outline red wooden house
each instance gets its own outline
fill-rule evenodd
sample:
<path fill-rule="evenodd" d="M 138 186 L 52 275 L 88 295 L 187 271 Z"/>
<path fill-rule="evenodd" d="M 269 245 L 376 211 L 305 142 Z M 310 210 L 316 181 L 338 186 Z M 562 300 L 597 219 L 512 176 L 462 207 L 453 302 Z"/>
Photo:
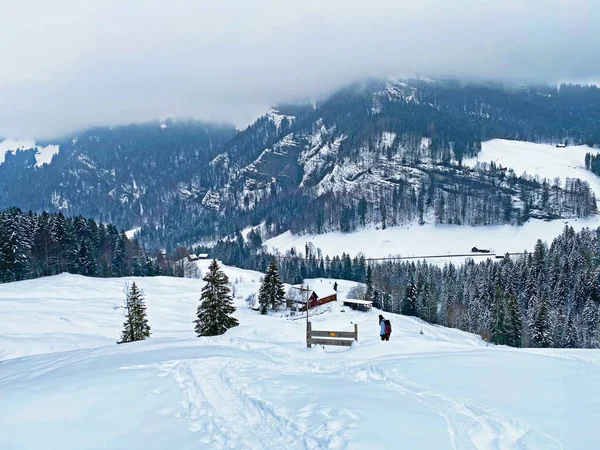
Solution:
<path fill-rule="evenodd" d="M 308 288 L 312 290 L 308 293 L 308 305 L 309 309 L 334 301 L 337 301 L 337 293 L 333 288 L 333 282 L 318 280 L 311 286 Z M 303 311 L 306 307 L 306 293 L 303 291 L 301 298 L 293 302 L 288 301 L 288 306 L 294 306 Z M 292 305 L 291 303 L 296 303 L 296 305 Z"/>

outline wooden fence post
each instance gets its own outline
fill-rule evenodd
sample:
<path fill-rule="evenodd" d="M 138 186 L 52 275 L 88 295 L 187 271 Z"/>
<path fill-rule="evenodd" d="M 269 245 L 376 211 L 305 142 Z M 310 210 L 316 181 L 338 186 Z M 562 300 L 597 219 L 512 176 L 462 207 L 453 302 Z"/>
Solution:
<path fill-rule="evenodd" d="M 354 331 L 355 335 L 355 339 L 358 343 L 358 324 L 354 324 Z"/>
<path fill-rule="evenodd" d="M 307 337 L 307 348 L 311 348 L 311 343 L 310 345 L 309 341 L 311 337 L 311 331 L 312 327 L 311 326 L 311 322 L 307 322 L 306 339 Z"/>

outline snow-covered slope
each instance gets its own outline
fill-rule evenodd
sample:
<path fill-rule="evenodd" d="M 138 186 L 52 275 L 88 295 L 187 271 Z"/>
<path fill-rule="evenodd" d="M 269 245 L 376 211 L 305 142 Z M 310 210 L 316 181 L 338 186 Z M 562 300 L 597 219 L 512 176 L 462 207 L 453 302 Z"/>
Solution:
<path fill-rule="evenodd" d="M 600 215 L 585 219 L 572 219 L 549 221 L 531 219 L 522 226 L 488 226 L 476 227 L 447 225 L 435 226 L 431 224 L 382 229 L 368 228 L 349 234 L 335 232 L 318 235 L 295 235 L 287 232 L 266 241 L 265 245 L 270 249 L 284 252 L 293 247 L 303 251 L 306 242 L 311 242 L 325 254 L 340 255 L 344 252 L 354 255 L 360 252 L 369 257 L 385 257 L 391 255 L 407 256 L 460 254 L 468 253 L 473 246 L 492 250 L 498 253 L 531 251 L 537 239 L 550 241 L 560 233 L 567 223 L 578 230 L 584 227 L 600 227 Z M 482 150 L 478 157 L 463 161 L 466 166 L 474 166 L 478 163 L 494 163 L 513 169 L 518 176 L 524 173 L 553 181 L 557 176 L 563 185 L 567 177 L 580 179 L 587 182 L 600 200 L 600 178 L 584 168 L 585 153 L 596 151 L 586 146 L 576 146 L 559 149 L 552 145 L 496 139 L 482 144 Z"/>
<path fill-rule="evenodd" d="M 38 151 L 35 153 L 36 162 L 36 166 L 40 166 L 46 163 L 50 163 L 53 156 L 59 152 L 59 145 L 54 145 L 40 146 L 36 145 L 34 141 L 23 141 L 12 139 L 7 139 L 0 142 L 0 164 L 4 163 L 7 152 L 13 152 L 17 150 L 26 150 L 34 148 Z"/>
<path fill-rule="evenodd" d="M 237 291 L 239 326 L 219 337 L 196 339 L 193 334 L 193 319 L 202 282 L 194 279 L 142 278 L 135 280 L 145 291 L 153 337 L 148 341 L 116 346 L 123 317 L 113 306 L 122 304 L 124 283 L 133 279 L 95 279 L 66 275 L 0 285 L 0 347 L 4 352 L 0 367 L 0 447 L 4 450 L 29 449 L 376 449 L 595 449 L 600 436 L 597 425 L 600 419 L 600 353 L 596 351 L 526 351 L 485 345 L 478 337 L 463 332 L 425 324 L 412 318 L 390 315 L 394 329 L 390 343 L 378 340 L 377 311 L 358 313 L 342 307 L 341 302 L 330 304 L 311 319 L 314 329 L 352 330 L 353 323 L 359 323 L 359 343 L 350 348 L 304 348 L 304 321 L 259 315 L 247 308 L 241 298 L 258 289 L 259 273 L 224 267 Z M 339 281 L 341 299 L 353 283 Z"/>

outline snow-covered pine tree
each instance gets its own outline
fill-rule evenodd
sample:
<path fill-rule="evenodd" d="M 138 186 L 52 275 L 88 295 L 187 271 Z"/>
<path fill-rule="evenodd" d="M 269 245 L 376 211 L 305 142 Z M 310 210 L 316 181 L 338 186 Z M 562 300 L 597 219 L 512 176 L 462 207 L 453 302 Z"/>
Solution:
<path fill-rule="evenodd" d="M 206 283 L 201 292 L 200 304 L 197 309 L 197 319 L 193 322 L 196 324 L 195 331 L 198 337 L 222 335 L 229 329 L 240 324 L 232 315 L 236 309 L 234 305 L 230 290 L 228 286 L 228 278 L 220 268 L 215 258 L 209 266 L 208 271 L 203 279 Z"/>
<path fill-rule="evenodd" d="M 515 347 L 521 347 L 522 343 L 522 330 L 523 326 L 522 321 L 522 316 L 517 299 L 515 295 L 510 295 L 508 298 L 506 312 L 506 323 L 507 345 Z"/>
<path fill-rule="evenodd" d="M 285 292 L 278 273 L 278 269 L 274 259 L 272 259 L 269 264 L 266 271 L 265 276 L 259 290 L 259 294 L 258 298 L 260 306 L 260 310 L 261 314 L 266 314 L 269 306 L 272 310 L 277 310 L 279 306 L 283 305 L 285 296 Z"/>
<path fill-rule="evenodd" d="M 500 286 L 497 286 L 495 290 L 495 294 L 493 298 L 492 309 L 492 319 L 491 324 L 492 340 L 495 344 L 502 345 L 508 344 L 506 300 L 505 295 Z"/>
<path fill-rule="evenodd" d="M 565 334 L 564 341 L 564 348 L 579 348 L 579 337 L 578 339 L 579 334 L 577 326 L 573 317 L 574 313 L 569 313 L 568 316 Z"/>
<path fill-rule="evenodd" d="M 366 271 L 366 277 L 365 281 L 366 287 L 365 300 L 372 301 L 373 299 L 373 293 L 372 274 L 372 270 L 370 265 L 368 265 Z"/>
<path fill-rule="evenodd" d="M 547 295 L 544 291 L 539 301 L 539 311 L 533 323 L 531 331 L 531 343 L 537 347 L 547 348 L 552 347 L 553 343 L 552 335 L 550 327 L 550 320 L 548 308 L 549 307 Z"/>
<path fill-rule="evenodd" d="M 118 343 L 123 343 L 144 340 L 150 337 L 151 333 L 146 314 L 146 309 L 143 295 L 138 288 L 134 281 L 129 289 L 127 289 L 126 296 L 126 319 L 124 323 L 124 328 L 121 335 L 121 339 Z"/>
<path fill-rule="evenodd" d="M 584 347 L 589 348 L 596 348 L 598 345 L 598 337 L 600 330 L 600 324 L 598 308 L 590 295 L 588 295 L 582 311 Z"/>
<path fill-rule="evenodd" d="M 417 312 L 416 311 L 416 305 L 417 289 L 412 279 L 408 285 L 407 285 L 403 303 L 402 306 L 402 314 L 409 316 L 416 316 Z"/>

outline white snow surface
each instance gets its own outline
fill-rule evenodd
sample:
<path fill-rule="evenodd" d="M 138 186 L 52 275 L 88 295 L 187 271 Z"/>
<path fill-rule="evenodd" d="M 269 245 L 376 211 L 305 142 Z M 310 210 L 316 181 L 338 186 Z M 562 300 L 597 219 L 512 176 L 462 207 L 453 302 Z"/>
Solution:
<path fill-rule="evenodd" d="M 394 255 L 417 256 L 460 254 L 470 253 L 471 247 L 490 249 L 498 253 L 532 251 L 537 239 L 549 242 L 560 234 L 567 224 L 579 230 L 585 227 L 596 228 L 600 226 L 600 216 L 595 215 L 588 218 L 547 221 L 532 218 L 522 226 L 507 225 L 474 227 L 453 225 L 413 224 L 409 226 L 388 228 L 384 230 L 370 227 L 351 233 L 331 232 L 319 235 L 295 235 L 288 231 L 264 242 L 268 249 L 284 253 L 292 247 L 302 251 L 306 243 L 311 242 L 326 255 L 340 255 L 344 252 L 354 255 L 362 253 L 368 257 L 376 258 Z M 471 167 L 479 163 L 495 163 L 513 169 L 517 175 L 526 174 L 548 179 L 552 183 L 555 177 L 559 177 L 563 186 L 566 178 L 577 178 L 588 182 L 600 203 L 600 178 L 584 168 L 584 156 L 589 152 L 596 154 L 598 150 L 585 146 L 570 146 L 558 149 L 554 145 L 496 139 L 482 143 L 482 150 L 477 158 L 467 159 L 464 164 Z M 441 264 L 448 261 L 463 262 L 464 258 L 426 259 L 430 262 Z M 473 256 L 477 262 L 486 256 Z"/>
<path fill-rule="evenodd" d="M 125 234 L 128 239 L 134 239 L 139 233 L 141 229 L 141 227 L 137 227 L 126 231 Z"/>
<path fill-rule="evenodd" d="M 25 150 L 33 148 L 36 148 L 37 152 L 35 156 L 36 160 L 36 166 L 41 166 L 45 163 L 50 163 L 53 156 L 59 152 L 59 145 L 49 145 L 44 147 L 36 145 L 34 141 L 24 140 L 6 139 L 0 142 L 0 164 L 4 163 L 6 152 L 13 152 L 17 150 Z"/>
<path fill-rule="evenodd" d="M 216 338 L 195 338 L 192 324 L 203 282 L 197 279 L 157 278 L 94 279 L 68 274 L 0 285 L 0 447 L 4 450 L 39 449 L 284 449 L 288 450 L 455 449 L 596 449 L 600 433 L 600 352 L 589 350 L 523 350 L 487 345 L 477 336 L 424 323 L 416 319 L 386 314 L 394 326 L 390 343 L 379 341 L 378 310 L 360 314 L 342 306 L 342 300 L 353 283 L 338 280 L 340 301 L 324 305 L 310 317 L 314 330 L 349 330 L 358 323 L 360 341 L 351 347 L 304 347 L 305 319 L 287 320 L 283 314 L 263 316 L 247 308 L 242 298 L 258 290 L 260 273 L 223 267 L 236 289 L 239 326 Z M 123 285 L 134 280 L 144 290 L 153 337 L 144 342 L 116 345 L 123 320 L 122 310 L 112 307 L 123 303 Z"/>

